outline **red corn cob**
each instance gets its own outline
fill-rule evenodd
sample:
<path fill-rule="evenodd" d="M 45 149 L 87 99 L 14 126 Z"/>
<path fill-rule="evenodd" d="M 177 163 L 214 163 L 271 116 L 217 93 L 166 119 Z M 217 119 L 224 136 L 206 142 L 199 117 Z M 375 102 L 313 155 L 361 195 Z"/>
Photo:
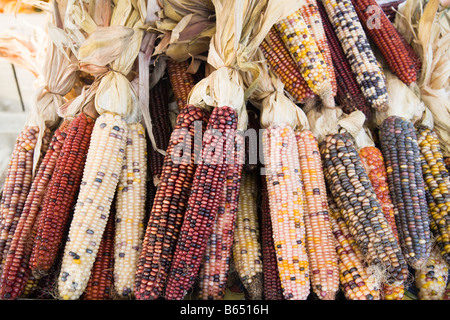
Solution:
<path fill-rule="evenodd" d="M 174 94 L 179 110 L 182 110 L 187 104 L 188 96 L 195 84 L 195 79 L 193 75 L 187 72 L 189 65 L 187 60 L 181 62 L 168 59 L 167 62 L 167 70 Z"/>
<path fill-rule="evenodd" d="M 42 206 L 42 210 L 30 260 L 30 265 L 33 273 L 40 274 L 46 274 L 55 261 L 56 256 L 61 244 L 61 240 L 68 225 L 71 210 L 76 201 L 76 195 L 80 185 L 83 173 L 84 165 L 90 142 L 90 138 L 94 124 L 94 120 L 82 113 L 74 119 L 67 131 L 67 136 L 63 148 L 59 157 L 45 197 Z"/>
<path fill-rule="evenodd" d="M 15 146 L 8 168 L 7 175 L 4 186 L 0 209 L 0 263 L 3 265 L 6 255 L 8 251 L 19 219 L 21 214 L 32 182 L 33 154 L 36 146 L 39 129 L 33 126 L 25 126 L 16 140 Z"/>
<path fill-rule="evenodd" d="M 193 183 L 184 220 L 175 250 L 170 271 L 165 293 L 165 297 L 170 300 L 181 300 L 191 288 L 198 274 L 207 243 L 213 227 L 220 201 L 220 193 L 224 186 L 229 165 L 226 162 L 228 154 L 233 152 L 234 136 L 237 126 L 237 115 L 235 110 L 230 107 L 225 106 L 213 108 L 202 143 L 202 158 L 196 169 Z M 220 135 L 215 132 L 220 131 Z"/>
<path fill-rule="evenodd" d="M 113 285 L 114 247 L 115 217 L 114 210 L 115 206 L 113 204 L 102 238 L 94 265 L 93 264 L 91 275 L 84 293 L 81 300 L 107 300 L 112 299 Z"/>
<path fill-rule="evenodd" d="M 64 142 L 66 135 L 65 131 L 70 122 L 65 121 L 55 132 L 48 149 L 40 165 L 32 184 L 16 229 L 8 252 L 5 257 L 5 261 L 0 281 L 0 299 L 15 299 L 19 297 L 25 289 L 28 280 L 30 275 L 30 271 L 28 264 L 32 247 L 32 230 L 48 185 Z"/>
<path fill-rule="evenodd" d="M 416 81 L 416 72 L 414 63 L 410 58 L 408 50 L 405 48 L 405 44 L 400 38 L 394 26 L 380 7 L 376 0 L 351 0 L 359 18 L 367 34 L 379 49 L 386 62 L 389 67 L 399 78 L 402 81 L 408 85 Z M 376 17 L 372 17 L 375 13 Z"/>
<path fill-rule="evenodd" d="M 159 184 L 149 218 L 135 277 L 135 299 L 156 299 L 162 296 L 179 233 L 184 217 L 196 166 L 194 153 L 201 149 L 201 145 L 196 145 L 195 134 L 205 130 L 209 115 L 206 110 L 190 105 L 181 110 L 177 118 L 177 123 L 171 137 L 165 158 Z M 185 146 L 192 148 L 188 151 L 190 158 L 179 161 L 176 157 L 180 156 Z"/>
<path fill-rule="evenodd" d="M 345 113 L 351 113 L 352 111 L 359 110 L 365 114 L 367 119 L 370 119 L 372 114 L 371 110 L 355 78 L 342 48 L 341 48 L 339 40 L 334 30 L 322 4 L 323 3 L 318 2 L 318 7 L 327 39 L 334 67 L 337 86 L 337 93 L 336 98 L 339 104 Z"/>
<path fill-rule="evenodd" d="M 273 237 L 272 224 L 270 215 L 270 211 L 266 179 L 264 176 L 261 180 L 262 187 L 261 192 L 262 203 L 261 204 L 261 227 L 262 256 L 263 262 L 263 285 L 264 289 L 263 292 L 265 300 L 284 300 L 282 292 L 281 281 L 278 272 L 278 268 L 276 255 Z"/>
<path fill-rule="evenodd" d="M 205 300 L 221 300 L 224 298 L 226 285 L 230 268 L 231 257 L 234 235 L 236 215 L 238 207 L 244 151 L 243 146 L 243 136 L 237 134 L 235 146 L 235 155 L 234 164 L 230 165 L 228 170 L 226 183 L 213 229 L 207 244 L 203 264 L 199 274 L 200 284 L 199 298 Z"/>

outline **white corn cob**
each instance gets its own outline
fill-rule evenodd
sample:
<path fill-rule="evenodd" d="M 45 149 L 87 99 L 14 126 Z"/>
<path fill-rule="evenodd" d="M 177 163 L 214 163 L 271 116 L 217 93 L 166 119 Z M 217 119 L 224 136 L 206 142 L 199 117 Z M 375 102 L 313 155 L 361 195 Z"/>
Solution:
<path fill-rule="evenodd" d="M 252 173 L 244 171 L 242 174 L 237 215 L 236 216 L 236 224 L 234 236 L 233 251 L 234 264 L 241 281 L 253 300 L 262 300 L 262 253 L 261 244 L 259 240 L 259 229 L 257 213 L 257 176 Z"/>
<path fill-rule="evenodd" d="M 114 274 L 114 286 L 117 293 L 123 297 L 131 297 L 134 291 L 134 282 L 138 259 L 142 245 L 144 229 L 146 190 L 146 177 L 147 171 L 146 148 L 145 130 L 142 124 L 138 123 L 128 124 L 128 134 L 126 150 L 126 160 L 122 167 L 122 173 L 120 177 L 116 198 L 116 214 Z"/>
<path fill-rule="evenodd" d="M 75 300 L 79 298 L 86 288 L 108 218 L 111 206 L 117 187 L 125 153 L 127 137 L 127 124 L 119 115 L 107 112 L 98 117 L 94 127 L 78 197 L 66 244 L 58 282 L 59 297 L 66 300 Z"/>

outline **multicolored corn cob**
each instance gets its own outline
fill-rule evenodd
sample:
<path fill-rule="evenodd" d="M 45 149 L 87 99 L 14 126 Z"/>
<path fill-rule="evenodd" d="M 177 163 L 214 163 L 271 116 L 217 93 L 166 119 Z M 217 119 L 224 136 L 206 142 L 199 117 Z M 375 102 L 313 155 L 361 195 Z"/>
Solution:
<path fill-rule="evenodd" d="M 273 26 L 261 44 L 260 47 L 268 63 L 270 68 L 279 78 L 283 82 L 285 90 L 296 102 L 303 103 L 308 99 L 312 99 L 316 96 L 304 79 L 295 61 L 290 54 L 277 30 Z"/>
<path fill-rule="evenodd" d="M 431 240 L 430 221 L 425 190 L 425 184 L 422 172 L 420 153 L 416 132 L 412 123 L 403 118 L 396 116 L 391 116 L 384 120 L 379 130 L 380 149 L 384 158 L 388 180 L 390 193 L 394 206 L 398 212 L 396 215 L 396 224 L 403 254 L 411 267 L 417 268 L 423 265 L 428 259 L 431 248 Z"/>
<path fill-rule="evenodd" d="M 114 277 L 114 287 L 119 296 L 126 298 L 131 298 L 134 293 L 134 287 L 137 264 L 141 249 L 144 232 L 145 207 L 146 197 L 147 159 L 147 149 L 145 135 L 145 127 L 140 123 L 129 123 L 127 130 L 127 138 L 124 163 L 122 167 L 122 171 L 119 181 L 116 196 L 115 242 Z"/>
<path fill-rule="evenodd" d="M 243 171 L 241 179 L 241 184 L 239 196 L 238 210 L 236 216 L 236 223 L 234 235 L 233 249 L 233 259 L 236 271 L 251 300 L 261 300 L 263 296 L 263 285 L 262 252 L 260 238 L 260 231 L 257 207 L 258 187 L 258 178 L 255 172 L 247 172 Z"/>
<path fill-rule="evenodd" d="M 72 208 L 76 201 L 76 197 L 80 186 L 86 158 L 90 144 L 90 140 L 94 125 L 94 120 L 84 113 L 80 113 L 71 121 L 64 144 L 55 166 L 54 172 L 48 185 L 48 189 L 44 198 L 33 244 L 33 248 L 30 259 L 30 268 L 35 275 L 46 275 L 55 262 L 58 251 L 62 245 L 62 240 L 69 224 L 72 212 Z"/>
<path fill-rule="evenodd" d="M 371 273 L 364 262 L 364 258 L 341 213 L 332 199 L 330 197 L 329 202 L 330 219 L 334 238 L 334 244 L 338 259 L 340 285 L 344 295 L 347 300 L 380 300 L 381 297 L 379 285 L 375 275 Z"/>
<path fill-rule="evenodd" d="M 201 148 L 201 140 L 197 142 L 196 135 L 205 131 L 209 116 L 209 112 L 204 109 L 190 105 L 181 110 L 177 118 L 177 124 L 172 134 L 165 158 L 161 178 L 147 225 L 140 256 L 138 262 L 135 280 L 135 298 L 141 300 L 162 298 L 167 280 L 176 244 L 183 221 L 197 164 L 196 154 Z M 182 156 L 185 149 L 188 157 Z"/>
<path fill-rule="evenodd" d="M 227 162 L 228 156 L 233 154 L 234 146 L 234 138 L 237 127 L 237 113 L 232 107 L 224 106 L 214 108 L 209 119 L 207 129 L 203 137 L 201 160 L 196 169 L 183 223 L 180 232 L 174 254 L 165 292 L 165 298 L 169 300 L 179 300 L 184 298 L 187 293 L 192 287 L 199 272 L 202 259 L 206 249 L 207 242 L 212 231 L 220 202 L 220 194 L 224 187 L 229 166 Z"/>
<path fill-rule="evenodd" d="M 286 300 L 306 300 L 310 292 L 310 268 L 306 248 L 306 235 L 304 217 L 304 206 L 305 196 L 302 189 L 300 168 L 296 138 L 293 129 L 287 125 L 272 124 L 263 132 L 263 147 L 269 203 L 273 233 L 273 237 L 283 295 Z"/>
<path fill-rule="evenodd" d="M 333 102 L 332 87 L 329 73 L 324 56 L 323 56 L 304 19 L 301 13 L 297 10 L 296 12 L 280 20 L 274 25 L 285 45 L 294 59 L 304 79 L 315 94 L 321 97 L 323 101 L 327 106 L 334 107 Z"/>
<path fill-rule="evenodd" d="M 7 174 L 3 189 L 3 192 L 0 205 L 0 265 L 4 264 L 6 255 L 8 251 L 18 222 L 23 210 L 32 182 L 33 160 L 35 148 L 38 139 L 39 129 L 37 126 L 25 126 L 16 140 L 12 156 L 8 165 Z"/>
<path fill-rule="evenodd" d="M 344 112 L 349 114 L 355 110 L 359 110 L 363 112 L 368 120 L 372 118 L 372 111 L 365 98 L 357 81 L 337 36 L 324 8 L 322 3 L 318 1 L 317 4 L 326 36 L 334 67 L 337 86 L 336 100 L 338 104 Z"/>
<path fill-rule="evenodd" d="M 115 231 L 115 205 L 112 205 L 111 210 L 99 248 L 91 273 L 89 281 L 83 294 L 80 300 L 109 300 L 113 298 L 114 274 L 113 276 L 114 264 L 114 253 Z"/>
<path fill-rule="evenodd" d="M 199 299 L 206 300 L 223 300 L 225 295 L 225 291 L 232 258 L 232 251 L 234 236 L 236 217 L 238 207 L 244 156 L 245 156 L 244 139 L 243 135 L 237 134 L 235 138 L 234 147 L 234 158 L 227 171 L 226 181 L 212 231 L 208 240 L 201 267 L 199 273 Z"/>
<path fill-rule="evenodd" d="M 310 270 L 311 287 L 313 291 L 319 299 L 330 300 L 334 300 L 339 288 L 339 275 L 337 257 L 334 246 L 332 232 L 329 216 L 326 189 L 317 139 L 310 130 L 297 130 L 295 134 L 297 141 L 298 150 L 301 174 L 305 197 L 305 207 L 304 218 L 306 233 L 306 247 L 309 260 Z"/>
<path fill-rule="evenodd" d="M 49 182 L 54 170 L 67 133 L 65 132 L 70 122 L 65 120 L 55 132 L 48 149 L 44 156 L 31 185 L 22 213 L 19 220 L 7 254 L 6 254 L 0 281 L 0 299 L 17 299 L 25 290 L 31 271 L 28 265 L 32 248 L 32 230 L 41 207 L 41 204 L 48 186 Z"/>
<path fill-rule="evenodd" d="M 187 72 L 189 65 L 188 60 L 180 61 L 176 61 L 168 58 L 167 63 L 167 70 L 169 78 L 173 91 L 179 110 L 182 110 L 187 104 L 188 96 L 190 92 L 194 86 L 196 82 L 194 77 L 191 73 Z"/>
<path fill-rule="evenodd" d="M 365 169 L 368 175 L 377 197 L 381 205 L 384 215 L 388 222 L 399 244 L 398 232 L 395 219 L 396 211 L 389 192 L 389 187 L 387 179 L 387 175 L 383 157 L 380 149 L 374 146 L 368 146 L 359 150 L 359 154 Z M 382 289 L 382 300 L 401 300 L 403 297 L 405 288 L 404 284 L 396 285 L 383 284 L 381 287 Z"/>
<path fill-rule="evenodd" d="M 381 8 L 376 0 L 352 0 L 352 3 L 363 26 L 368 36 L 374 43 L 380 51 L 384 59 L 391 70 L 400 80 L 409 85 L 415 82 L 417 78 L 416 70 L 414 64 L 409 55 L 409 51 L 405 48 L 405 44 L 398 35 L 398 33 L 392 23 Z"/>
<path fill-rule="evenodd" d="M 420 149 L 422 169 L 429 212 L 430 226 L 435 241 L 446 263 L 450 263 L 450 178 L 449 173 L 445 166 L 444 159 L 440 146 L 438 137 L 435 131 L 420 124 L 417 128 L 417 141 Z"/>
<path fill-rule="evenodd" d="M 367 102 L 373 109 L 383 111 L 387 109 L 388 105 L 388 96 L 386 87 L 386 83 L 383 77 L 383 73 L 373 52 L 362 25 L 354 8 L 350 0 L 322 0 L 325 10 L 339 40 L 346 57 L 358 84 L 362 91 L 365 97 Z"/>
<path fill-rule="evenodd" d="M 121 116 L 111 112 L 107 112 L 102 114 L 96 119 L 86 159 L 85 167 L 72 221 L 70 225 L 68 236 L 64 250 L 63 258 L 58 279 L 58 289 L 59 297 L 65 300 L 76 300 L 81 296 L 87 285 L 109 215 L 111 206 L 117 187 L 122 166 L 124 161 L 127 137 L 127 124 Z"/>
<path fill-rule="evenodd" d="M 448 281 L 448 264 L 444 261 L 442 256 L 439 252 L 439 250 L 432 250 L 428 261 L 425 266 L 415 272 L 415 285 L 418 290 L 418 298 L 421 300 L 443 300 Z"/>
<path fill-rule="evenodd" d="M 378 268 L 385 276 L 385 283 L 400 285 L 407 281 L 407 265 L 396 239 L 383 212 L 362 162 L 349 134 L 345 132 L 327 135 L 321 145 L 320 150 L 323 160 L 324 176 L 331 195 L 349 228 L 350 233 L 354 238 L 368 266 Z"/>
<path fill-rule="evenodd" d="M 284 298 L 282 291 L 281 282 L 278 270 L 277 260 L 273 236 L 273 231 L 270 210 L 267 183 L 265 176 L 262 176 L 261 183 L 261 236 L 262 258 L 263 282 L 263 300 L 283 300 Z"/>
<path fill-rule="evenodd" d="M 328 71 L 329 76 L 332 87 L 332 95 L 335 96 L 337 92 L 337 86 L 334 67 L 332 59 L 331 51 L 329 49 L 328 43 L 322 21 L 319 11 L 318 7 L 317 0 L 303 0 L 299 9 L 299 11 L 307 24 L 308 28 L 318 47 L 325 60 Z"/>

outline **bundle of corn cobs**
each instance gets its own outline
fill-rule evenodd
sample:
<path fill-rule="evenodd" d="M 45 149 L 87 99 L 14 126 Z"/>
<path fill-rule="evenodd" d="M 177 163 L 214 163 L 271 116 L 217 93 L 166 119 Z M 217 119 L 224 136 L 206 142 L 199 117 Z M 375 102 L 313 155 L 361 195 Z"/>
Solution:
<path fill-rule="evenodd" d="M 36 92 L 28 119 L 16 142 L 8 168 L 2 175 L 0 218 L 0 299 L 142 300 L 223 299 L 271 300 L 358 300 L 445 299 L 450 259 L 450 180 L 448 168 L 450 144 L 447 118 L 450 111 L 449 5 L 439 0 L 395 2 L 395 9 L 372 0 L 121 0 L 49 1 L 29 0 L 25 2 L 49 15 L 46 27 L 27 37 L 9 32 L 0 34 L 0 57 L 31 71 L 36 77 Z"/>

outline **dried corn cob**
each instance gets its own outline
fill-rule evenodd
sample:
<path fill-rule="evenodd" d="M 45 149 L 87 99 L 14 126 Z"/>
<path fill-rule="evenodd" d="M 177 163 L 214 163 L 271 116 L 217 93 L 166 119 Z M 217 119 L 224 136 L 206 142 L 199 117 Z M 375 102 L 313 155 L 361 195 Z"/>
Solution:
<path fill-rule="evenodd" d="M 413 84 L 416 80 L 416 72 L 414 64 L 409 55 L 409 53 L 394 27 L 378 4 L 376 0 L 352 0 L 352 3 L 363 26 L 368 36 L 375 44 L 380 51 L 385 61 L 394 74 L 402 81 L 408 85 Z M 372 17 L 376 13 L 376 20 Z"/>
<path fill-rule="evenodd" d="M 258 188 L 258 180 L 255 173 L 243 172 L 239 197 L 238 210 L 236 216 L 236 223 L 234 235 L 233 252 L 233 259 L 236 271 L 247 292 L 250 300 L 261 300 L 263 293 L 263 281 L 262 256 L 260 238 L 260 230 L 258 220 L 257 204 Z"/>
<path fill-rule="evenodd" d="M 310 292 L 309 265 L 305 245 L 306 239 L 304 217 L 304 207 L 305 195 L 303 194 L 297 144 L 294 132 L 290 126 L 273 124 L 266 129 L 263 134 L 263 149 L 266 166 L 266 175 L 270 212 L 272 223 L 274 243 L 276 252 L 279 274 L 284 298 L 288 300 L 306 300 Z"/>
<path fill-rule="evenodd" d="M 161 179 L 147 225 L 140 257 L 139 257 L 135 280 L 135 298 L 140 299 L 156 299 L 162 296 L 179 233 L 184 217 L 196 166 L 195 153 L 201 149 L 201 141 L 197 141 L 195 135 L 205 130 L 209 115 L 206 110 L 190 105 L 181 110 L 177 118 L 177 125 L 172 133 L 171 138 L 164 161 Z M 187 146 L 190 158 L 184 157 L 180 160 L 176 160 Z"/>
<path fill-rule="evenodd" d="M 124 163 L 119 181 L 116 198 L 115 242 L 114 277 L 114 286 L 117 293 L 123 297 L 131 297 L 134 293 L 134 286 L 137 263 L 140 253 L 144 232 L 144 225 L 146 193 L 147 158 L 146 150 L 145 129 L 141 123 L 129 123 L 128 129 Z"/>
<path fill-rule="evenodd" d="M 4 184 L 3 193 L 1 200 L 0 213 L 0 264 L 4 265 L 4 260 L 9 249 L 19 218 L 22 213 L 27 196 L 32 183 L 33 158 L 39 132 L 39 128 L 34 126 L 25 126 L 22 130 L 16 141 L 14 149 L 8 168 L 6 179 Z"/>
<path fill-rule="evenodd" d="M 332 197 L 346 222 L 352 235 L 355 239 L 369 267 L 379 268 L 386 278 L 386 283 L 400 285 L 407 279 L 407 266 L 399 245 L 384 215 L 371 183 L 349 134 L 345 133 L 327 134 L 320 148 L 323 159 L 324 175 Z"/>
<path fill-rule="evenodd" d="M 386 170 L 383 157 L 380 150 L 374 146 L 367 146 L 360 149 L 359 154 L 365 169 L 368 175 L 378 200 L 379 200 L 383 213 L 397 240 L 400 244 L 395 218 L 396 212 L 390 196 Z M 396 285 L 383 284 L 381 287 L 382 291 L 382 300 L 401 300 L 403 297 L 405 288 L 404 284 Z"/>
<path fill-rule="evenodd" d="M 169 110 L 168 106 L 169 102 L 168 99 L 167 80 L 161 79 L 150 91 L 150 100 L 149 109 L 152 122 L 152 129 L 157 148 L 163 150 L 167 150 L 170 138 L 170 127 Z M 148 168 L 152 178 L 156 185 L 158 184 L 162 170 L 164 159 L 164 155 L 152 147 L 148 148 L 149 166 Z"/>
<path fill-rule="evenodd" d="M 424 267 L 416 271 L 415 276 L 415 284 L 418 290 L 418 298 L 421 300 L 443 300 L 444 295 L 447 284 L 448 278 L 448 264 L 444 261 L 442 256 L 439 252 L 439 250 L 432 250 L 429 259 Z"/>
<path fill-rule="evenodd" d="M 424 184 L 429 211 L 430 227 L 441 254 L 446 262 L 450 264 L 450 179 L 448 171 L 445 166 L 443 156 L 437 134 L 431 129 L 425 126 L 421 125 L 417 127 L 417 135 L 421 158 L 422 169 L 425 185 Z"/>
<path fill-rule="evenodd" d="M 92 268 L 91 275 L 85 290 L 82 296 L 82 300 L 108 300 L 113 298 L 113 291 L 114 277 L 113 273 L 114 263 L 114 250 L 115 228 L 115 206 L 112 205 L 110 213 L 94 264 Z"/>
<path fill-rule="evenodd" d="M 431 235 L 427 204 L 420 158 L 420 152 L 417 140 L 417 136 L 412 123 L 400 117 L 392 116 L 384 120 L 379 130 L 380 148 L 385 162 L 390 192 L 393 203 L 398 213 L 396 216 L 396 224 L 403 253 L 410 266 L 416 268 L 426 263 L 431 247 Z"/>
<path fill-rule="evenodd" d="M 261 235 L 262 257 L 263 283 L 263 298 L 266 300 L 282 300 L 284 299 L 282 291 L 281 282 L 279 275 L 273 235 L 273 231 L 270 210 L 267 186 L 266 178 L 262 175 L 261 184 L 262 185 L 261 192 Z"/>
<path fill-rule="evenodd" d="M 367 102 L 372 108 L 382 111 L 386 110 L 388 106 L 388 98 L 385 80 L 383 77 L 383 72 L 378 63 L 355 10 L 350 0 L 322 0 L 325 10 L 338 38 L 355 77 L 365 97 Z"/>
<path fill-rule="evenodd" d="M 237 127 L 237 112 L 231 107 L 224 106 L 214 108 L 209 119 L 208 125 L 202 143 L 202 158 L 196 169 L 183 223 L 180 232 L 174 254 L 165 293 L 165 297 L 170 300 L 181 300 L 191 288 L 198 274 L 207 243 L 214 224 L 221 196 L 216 196 L 216 192 L 223 190 L 229 165 L 226 162 L 227 157 L 233 153 L 234 139 L 234 133 Z"/>
<path fill-rule="evenodd" d="M 44 195 L 47 190 L 47 186 L 52 175 L 66 136 L 66 130 L 70 121 L 65 121 L 55 132 L 48 149 L 38 169 L 31 186 L 13 237 L 7 254 L 6 254 L 0 281 L 0 295 L 1 299 L 17 299 L 24 291 L 31 273 L 28 265 L 32 247 L 32 230 L 39 212 Z"/>
<path fill-rule="evenodd" d="M 223 300 L 224 296 L 230 268 L 230 264 L 232 260 L 232 249 L 234 236 L 236 216 L 238 208 L 242 171 L 243 167 L 244 149 L 244 139 L 243 135 L 237 134 L 235 138 L 234 149 L 234 162 L 230 164 L 227 172 L 226 181 L 213 227 L 204 253 L 203 262 L 199 272 L 199 299 L 208 300 Z"/>
<path fill-rule="evenodd" d="M 360 149 L 359 154 L 365 169 L 368 175 L 377 197 L 381 205 L 384 215 L 388 222 L 398 242 L 399 241 L 397 228 L 395 220 L 395 210 L 389 191 L 386 169 L 383 156 L 380 150 L 374 146 L 368 146 Z"/>
<path fill-rule="evenodd" d="M 180 61 L 176 61 L 168 58 L 167 63 L 167 70 L 170 81 L 174 94 L 179 110 L 182 110 L 187 104 L 188 96 L 190 92 L 196 83 L 193 75 L 187 72 L 189 65 L 188 60 Z"/>
<path fill-rule="evenodd" d="M 58 251 L 61 246 L 63 237 L 69 223 L 72 208 L 75 203 L 77 194 L 81 181 L 86 155 L 88 151 L 92 132 L 95 121 L 84 113 L 80 113 L 71 121 L 64 144 L 55 166 L 54 172 L 48 185 L 48 190 L 43 200 L 42 209 L 37 227 L 30 259 L 30 268 L 35 275 L 46 275 L 55 262 Z"/>
<path fill-rule="evenodd" d="M 339 275 L 341 288 L 347 300 L 380 300 L 380 289 L 375 275 L 371 273 L 365 264 L 362 254 L 354 238 L 351 234 L 343 216 L 332 199 L 329 199 L 329 209 L 335 248 L 338 257 Z"/>
<path fill-rule="evenodd" d="M 272 27 L 260 46 L 265 58 L 269 64 L 270 69 L 274 71 L 283 83 L 285 89 L 294 100 L 300 103 L 304 103 L 307 99 L 311 99 L 315 97 L 315 95 L 304 79 L 294 59 L 293 59 L 276 29 Z"/>
<path fill-rule="evenodd" d="M 336 98 L 338 105 L 342 108 L 344 112 L 349 114 L 355 110 L 359 110 L 363 112 L 367 119 L 371 119 L 372 115 L 371 109 L 366 100 L 357 82 L 350 65 L 346 57 L 331 23 L 321 2 L 317 2 L 317 4 L 328 43 L 329 48 L 333 62 L 337 86 L 337 91 Z"/>
<path fill-rule="evenodd" d="M 306 247 L 309 259 L 310 271 L 311 287 L 313 291 L 319 299 L 330 300 L 334 300 L 339 287 L 339 274 L 337 262 L 337 258 L 332 237 L 332 231 L 329 218 L 326 190 L 318 144 L 317 140 L 311 131 L 307 130 L 297 130 L 295 133 L 297 141 L 301 174 L 305 195 L 305 208 L 304 217 L 306 233 Z"/>
<path fill-rule="evenodd" d="M 117 186 L 125 152 L 126 144 L 127 125 L 123 118 L 115 113 L 105 112 L 96 119 L 87 156 L 81 184 L 64 252 L 61 268 L 58 279 L 58 286 L 59 296 L 65 300 L 71 300 L 78 299 L 85 290 L 98 250 L 100 243 L 108 218 L 111 206 Z"/>
<path fill-rule="evenodd" d="M 316 42 L 319 49 L 325 60 L 328 71 L 329 76 L 332 87 L 332 95 L 335 96 L 337 91 L 337 86 L 334 67 L 331 52 L 329 48 L 325 32 L 323 27 L 323 23 L 320 15 L 318 7 L 317 0 L 303 0 L 299 9 L 299 11 L 303 17 L 308 26 L 308 28 Z"/>
<path fill-rule="evenodd" d="M 297 10 L 296 12 L 280 20 L 274 25 L 291 55 L 294 59 L 304 79 L 315 94 L 321 97 L 325 105 L 330 107 L 334 107 L 334 101 L 332 93 L 332 87 L 329 72 L 325 60 L 309 30 L 307 25 L 301 13 Z"/>
<path fill-rule="evenodd" d="M 21 295 L 20 294 L 20 298 L 31 298 L 35 295 L 39 288 L 40 282 L 40 278 L 30 275 L 28 278 L 28 279 L 25 284 L 24 289 Z"/>

